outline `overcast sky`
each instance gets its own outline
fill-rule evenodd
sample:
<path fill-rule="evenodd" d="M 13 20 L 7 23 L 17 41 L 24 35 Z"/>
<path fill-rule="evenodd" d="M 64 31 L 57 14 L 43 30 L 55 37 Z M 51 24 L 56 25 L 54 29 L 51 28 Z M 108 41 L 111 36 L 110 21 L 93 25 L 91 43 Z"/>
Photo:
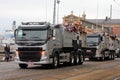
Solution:
<path fill-rule="evenodd" d="M 17 23 L 18 26 L 20 24 L 20 22 L 33 21 L 48 21 L 52 23 L 53 15 L 53 6 L 54 0 L 0 0 L 0 32 L 4 31 L 6 29 L 11 29 L 12 25 L 12 22 L 15 20 Z M 83 12 L 85 11 L 87 20 L 88 19 L 94 19 L 98 18 L 99 19 L 103 19 L 107 16 L 110 16 L 110 6 L 112 3 L 112 18 L 119 18 L 120 20 L 120 0 L 60 0 L 59 11 L 59 23 L 61 23 L 64 16 L 69 15 L 73 10 L 73 14 L 77 16 L 82 16 Z"/>

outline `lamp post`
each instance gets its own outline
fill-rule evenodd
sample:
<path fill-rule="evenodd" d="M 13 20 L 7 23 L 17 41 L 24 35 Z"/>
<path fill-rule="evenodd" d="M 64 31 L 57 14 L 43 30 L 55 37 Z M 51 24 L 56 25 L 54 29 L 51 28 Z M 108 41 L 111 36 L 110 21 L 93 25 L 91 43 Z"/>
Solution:
<path fill-rule="evenodd" d="M 55 25 L 56 13 L 56 0 L 54 0 L 54 4 L 53 15 L 53 25 Z"/>
<path fill-rule="evenodd" d="M 57 25 L 59 22 L 59 8 L 60 0 L 57 0 L 58 7 L 57 8 Z"/>
<path fill-rule="evenodd" d="M 112 4 L 110 7 L 110 24 L 109 33 L 112 34 Z"/>

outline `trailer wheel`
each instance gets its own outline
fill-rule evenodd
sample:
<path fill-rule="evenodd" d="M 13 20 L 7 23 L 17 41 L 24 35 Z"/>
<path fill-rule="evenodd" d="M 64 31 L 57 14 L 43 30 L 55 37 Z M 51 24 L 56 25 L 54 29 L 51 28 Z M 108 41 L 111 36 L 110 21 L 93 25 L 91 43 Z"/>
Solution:
<path fill-rule="evenodd" d="M 21 69 L 25 69 L 29 66 L 26 64 L 19 64 L 19 66 Z"/>

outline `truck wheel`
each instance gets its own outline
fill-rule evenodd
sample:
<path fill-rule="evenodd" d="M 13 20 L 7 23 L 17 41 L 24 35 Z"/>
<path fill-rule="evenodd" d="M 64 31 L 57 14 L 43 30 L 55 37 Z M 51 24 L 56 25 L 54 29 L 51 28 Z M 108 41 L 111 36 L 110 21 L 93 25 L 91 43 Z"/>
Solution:
<path fill-rule="evenodd" d="M 115 59 L 115 55 L 113 53 L 112 55 L 112 60 L 114 60 Z"/>
<path fill-rule="evenodd" d="M 70 54 L 70 62 L 69 62 L 71 66 L 74 65 L 75 59 L 73 54 Z"/>
<path fill-rule="evenodd" d="M 80 58 L 79 64 L 83 64 L 84 60 L 84 57 L 81 53 Z"/>
<path fill-rule="evenodd" d="M 102 61 L 106 60 L 105 59 L 105 55 L 103 53 L 102 56 L 100 59 Z"/>
<path fill-rule="evenodd" d="M 52 68 L 57 68 L 59 64 L 59 60 L 57 55 L 56 54 L 53 58 Z"/>
<path fill-rule="evenodd" d="M 111 54 L 111 60 L 113 60 L 113 54 Z"/>
<path fill-rule="evenodd" d="M 21 69 L 25 69 L 29 66 L 26 64 L 19 64 L 19 66 Z"/>
<path fill-rule="evenodd" d="M 109 60 L 112 60 L 112 54 L 109 55 Z"/>
<path fill-rule="evenodd" d="M 80 64 L 80 55 L 78 53 L 76 56 L 75 64 Z"/>
<path fill-rule="evenodd" d="M 78 51 L 75 57 L 75 64 L 78 65 L 82 64 L 84 60 L 84 56 L 79 52 Z"/>

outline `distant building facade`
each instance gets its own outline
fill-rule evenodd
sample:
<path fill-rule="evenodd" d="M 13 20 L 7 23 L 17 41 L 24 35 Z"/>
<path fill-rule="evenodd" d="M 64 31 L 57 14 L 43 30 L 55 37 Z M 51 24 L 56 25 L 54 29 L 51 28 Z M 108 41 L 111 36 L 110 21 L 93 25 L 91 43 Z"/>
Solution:
<path fill-rule="evenodd" d="M 73 12 L 72 10 L 71 14 L 63 17 L 63 25 L 67 25 L 70 26 L 76 24 L 78 24 L 80 28 L 84 29 L 84 30 L 87 34 L 96 33 L 100 33 L 105 32 L 116 35 L 119 37 L 120 37 L 120 19 L 112 19 L 110 22 L 110 19 L 105 18 L 107 19 L 86 19 L 86 16 L 85 11 L 82 16 L 83 17 L 77 16 L 76 17 L 73 13 Z"/>
<path fill-rule="evenodd" d="M 111 21 L 108 19 L 97 19 L 97 23 L 98 25 L 102 25 L 103 27 L 104 32 L 110 32 L 110 33 L 118 36 L 119 38 L 120 36 L 120 19 L 112 19 Z M 88 21 L 93 23 L 94 21 L 95 23 L 96 19 L 88 19 Z M 111 29 L 110 30 L 110 28 L 111 28 Z"/>
<path fill-rule="evenodd" d="M 81 30 L 87 33 L 88 34 L 94 33 L 97 32 L 101 33 L 103 28 L 102 27 L 102 26 L 89 21 L 87 21 L 85 11 L 82 15 L 82 17 L 78 16 L 76 16 L 72 13 L 74 12 L 72 10 L 71 14 L 63 17 L 63 25 L 67 26 L 65 25 L 70 26 L 74 26 L 75 24 L 79 25 L 79 28 L 83 29 Z"/>

